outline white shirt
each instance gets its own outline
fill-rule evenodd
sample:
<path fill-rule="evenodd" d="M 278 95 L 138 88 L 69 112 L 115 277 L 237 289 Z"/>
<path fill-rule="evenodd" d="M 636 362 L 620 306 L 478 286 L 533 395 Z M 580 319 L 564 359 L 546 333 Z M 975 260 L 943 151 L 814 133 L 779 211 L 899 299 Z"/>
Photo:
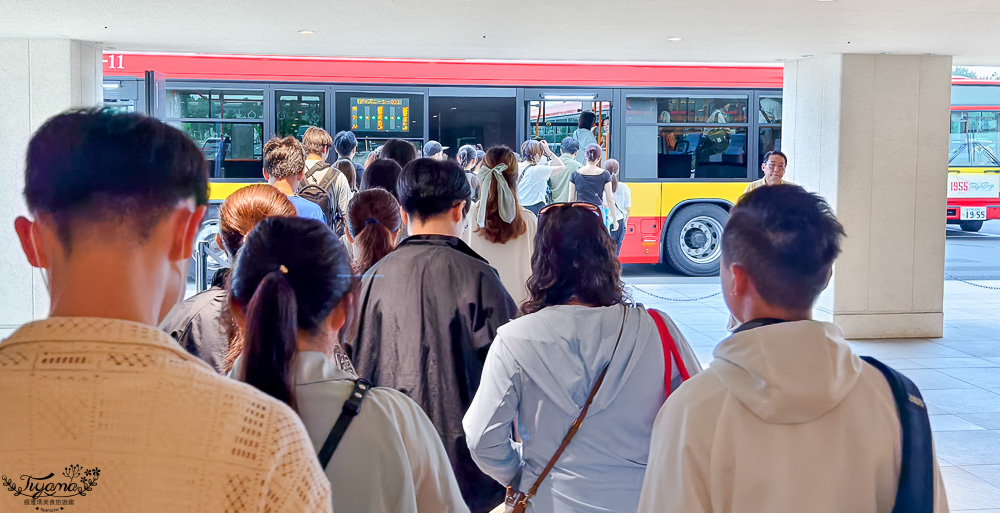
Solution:
<path fill-rule="evenodd" d="M 23 326 L 0 344 L 0 474 L 10 477 L 16 486 L 25 485 L 20 476 L 56 476 L 46 482 L 70 482 L 62 473 L 71 465 L 83 466 L 73 483 L 79 486 L 83 480 L 96 480 L 96 485 L 83 496 L 72 497 L 74 505 L 65 509 L 78 513 L 136 510 L 151 512 L 215 513 L 222 511 L 263 512 L 331 512 L 330 484 L 319 465 L 304 426 L 291 408 L 253 388 L 220 375 L 156 327 L 113 319 L 70 317 L 54 317 Z M 0 511 L 35 511 L 5 487 L 0 496 Z"/>
<path fill-rule="evenodd" d="M 340 212 L 342 217 L 346 217 L 350 200 L 351 200 L 354 194 L 350 187 L 350 183 L 345 175 L 337 169 L 331 166 L 323 170 L 318 171 L 310 178 L 308 183 L 319 185 L 329 172 L 334 172 L 338 174 L 328 190 L 333 201 L 333 205 L 337 212 Z M 306 160 L 306 169 L 307 171 L 320 162 L 319 160 Z"/>
<path fill-rule="evenodd" d="M 544 202 L 549 178 L 551 177 L 554 167 L 549 165 L 532 165 L 525 162 L 519 162 L 519 178 L 517 184 L 517 196 L 520 204 L 525 206 L 532 205 Z"/>
<path fill-rule="evenodd" d="M 737 333 L 717 345 L 710 368 L 689 380 L 672 395 L 656 418 L 639 513 L 700 513 L 737 511 L 743 513 L 797 512 L 824 513 L 883 513 L 892 511 L 899 481 L 901 448 L 901 429 L 891 389 L 880 372 L 853 353 L 837 325 L 812 321 L 796 321 L 760 327 Z M 935 513 L 949 511 L 938 465 L 935 460 Z"/>
<path fill-rule="evenodd" d="M 503 244 L 499 244 L 488 241 L 475 231 L 477 227 L 476 221 L 480 204 L 474 203 L 467 217 L 471 221 L 464 233 L 463 238 L 470 247 L 489 262 L 496 269 L 505 288 L 515 302 L 519 306 L 529 298 L 526 282 L 532 273 L 531 266 L 531 259 L 534 247 L 534 241 L 537 230 L 537 218 L 533 213 L 522 207 L 519 212 L 526 225 L 525 233 Z"/>
<path fill-rule="evenodd" d="M 333 506 L 336 513 L 468 513 L 441 439 L 427 415 L 414 401 L 397 390 L 376 387 L 369 390 L 361 405 L 360 412 L 348 428 L 325 470 L 333 489 Z M 301 350 L 292 358 L 291 371 L 299 413 L 312 441 L 314 452 L 318 453 L 341 412 L 344 403 L 353 390 L 355 377 L 337 366 L 323 353 Z M 242 366 L 234 365 L 234 377 L 240 377 Z"/>
<path fill-rule="evenodd" d="M 617 189 L 613 194 L 616 208 L 614 214 L 614 220 L 619 221 L 627 220 L 625 213 L 625 209 L 631 207 L 631 194 L 630 189 L 624 182 L 619 182 Z"/>

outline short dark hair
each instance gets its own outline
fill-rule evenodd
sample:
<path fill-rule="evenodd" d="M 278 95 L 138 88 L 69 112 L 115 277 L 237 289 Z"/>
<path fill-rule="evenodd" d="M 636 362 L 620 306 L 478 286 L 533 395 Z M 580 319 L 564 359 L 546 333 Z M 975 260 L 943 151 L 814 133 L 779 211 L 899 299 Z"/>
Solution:
<path fill-rule="evenodd" d="M 340 131 L 334 137 L 333 142 L 336 153 L 340 156 L 346 156 L 356 149 L 358 144 L 355 134 L 350 131 Z"/>
<path fill-rule="evenodd" d="M 381 159 L 373 162 L 366 168 L 362 178 L 360 188 L 362 191 L 374 188 L 382 188 L 391 193 L 394 197 L 398 199 L 397 182 L 402 169 L 394 160 Z"/>
<path fill-rule="evenodd" d="M 578 128 L 589 130 L 595 126 L 597 118 L 596 114 L 592 111 L 585 111 L 580 114 L 578 125 Z"/>
<path fill-rule="evenodd" d="M 415 146 L 408 141 L 401 139 L 391 139 L 383 145 L 379 151 L 379 158 L 384 159 L 394 160 L 401 168 L 406 166 L 410 162 L 417 158 L 417 150 Z"/>
<path fill-rule="evenodd" d="M 398 179 L 397 188 L 400 204 L 407 214 L 421 220 L 425 220 L 448 211 L 461 201 L 465 201 L 465 212 L 469 210 L 472 193 L 471 187 L 463 169 L 453 160 L 440 161 L 428 158 L 420 158 L 411 162 L 404 167 Z"/>
<path fill-rule="evenodd" d="M 777 150 L 773 150 L 765 153 L 762 158 L 762 163 L 767 161 L 771 155 L 776 155 L 782 157 L 786 166 L 788 165 L 788 157 L 782 152 Z"/>
<path fill-rule="evenodd" d="M 726 265 L 738 264 L 744 267 L 761 298 L 773 305 L 792 310 L 805 310 L 810 308 L 825 287 L 834 261 L 841 251 L 840 244 L 845 232 L 825 200 L 819 195 L 807 192 L 800 186 L 786 184 L 760 187 L 743 196 L 731 212 L 723 234 L 722 249 Z"/>
<path fill-rule="evenodd" d="M 615 245 L 600 216 L 591 210 L 579 207 L 552 207 L 540 216 L 531 259 L 532 274 L 527 282 L 529 298 L 522 306 L 523 313 L 532 313 L 549 306 L 566 304 L 574 299 L 587 305 L 606 306 L 622 303 L 627 298 L 621 278 L 621 269 Z"/>
<path fill-rule="evenodd" d="M 24 195 L 31 213 L 52 215 L 61 241 L 67 251 L 71 243 L 71 224 L 80 221 L 102 221 L 113 219 L 132 224 L 138 237 L 144 240 L 156 224 L 181 200 L 191 197 L 198 206 L 208 203 L 208 171 L 204 154 L 186 134 L 156 119 L 135 114 L 117 114 L 105 109 L 69 111 L 51 118 L 35 132 L 27 148 Z"/>
<path fill-rule="evenodd" d="M 580 144 L 578 140 L 572 137 L 565 137 L 561 142 L 561 153 L 566 154 L 573 154 L 577 153 L 580 149 Z"/>

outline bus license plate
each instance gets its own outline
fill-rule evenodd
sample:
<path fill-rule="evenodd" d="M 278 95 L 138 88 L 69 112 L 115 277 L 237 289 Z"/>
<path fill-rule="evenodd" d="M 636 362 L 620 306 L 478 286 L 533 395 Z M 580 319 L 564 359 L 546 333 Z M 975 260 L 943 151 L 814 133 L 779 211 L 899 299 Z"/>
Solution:
<path fill-rule="evenodd" d="M 975 220 L 973 221 L 986 220 L 987 218 L 987 207 L 962 207 L 960 219 L 963 220 Z"/>

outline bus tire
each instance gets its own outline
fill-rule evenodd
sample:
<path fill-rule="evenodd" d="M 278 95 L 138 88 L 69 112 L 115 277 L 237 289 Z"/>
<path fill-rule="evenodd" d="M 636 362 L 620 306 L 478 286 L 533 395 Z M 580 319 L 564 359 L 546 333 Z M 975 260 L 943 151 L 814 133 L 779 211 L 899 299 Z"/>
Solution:
<path fill-rule="evenodd" d="M 663 240 L 665 260 L 680 273 L 690 276 L 712 276 L 718 274 L 720 267 L 722 232 L 729 216 L 728 212 L 718 205 L 703 203 L 685 207 L 674 215 L 669 223 Z"/>
<path fill-rule="evenodd" d="M 980 231 L 983 225 L 983 221 L 960 221 L 959 225 L 962 231 L 969 232 L 976 232 Z"/>

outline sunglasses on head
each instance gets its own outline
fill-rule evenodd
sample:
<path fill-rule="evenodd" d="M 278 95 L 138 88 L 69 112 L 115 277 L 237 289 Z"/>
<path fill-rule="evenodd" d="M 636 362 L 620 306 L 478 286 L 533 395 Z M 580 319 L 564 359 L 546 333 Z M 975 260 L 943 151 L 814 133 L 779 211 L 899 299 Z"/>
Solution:
<path fill-rule="evenodd" d="M 603 216 L 601 209 L 595 205 L 585 202 L 563 202 L 561 203 L 556 203 L 550 204 L 542 208 L 539 212 L 539 217 L 546 214 L 546 213 L 556 209 L 567 208 L 582 208 L 590 211 L 602 218 Z"/>

